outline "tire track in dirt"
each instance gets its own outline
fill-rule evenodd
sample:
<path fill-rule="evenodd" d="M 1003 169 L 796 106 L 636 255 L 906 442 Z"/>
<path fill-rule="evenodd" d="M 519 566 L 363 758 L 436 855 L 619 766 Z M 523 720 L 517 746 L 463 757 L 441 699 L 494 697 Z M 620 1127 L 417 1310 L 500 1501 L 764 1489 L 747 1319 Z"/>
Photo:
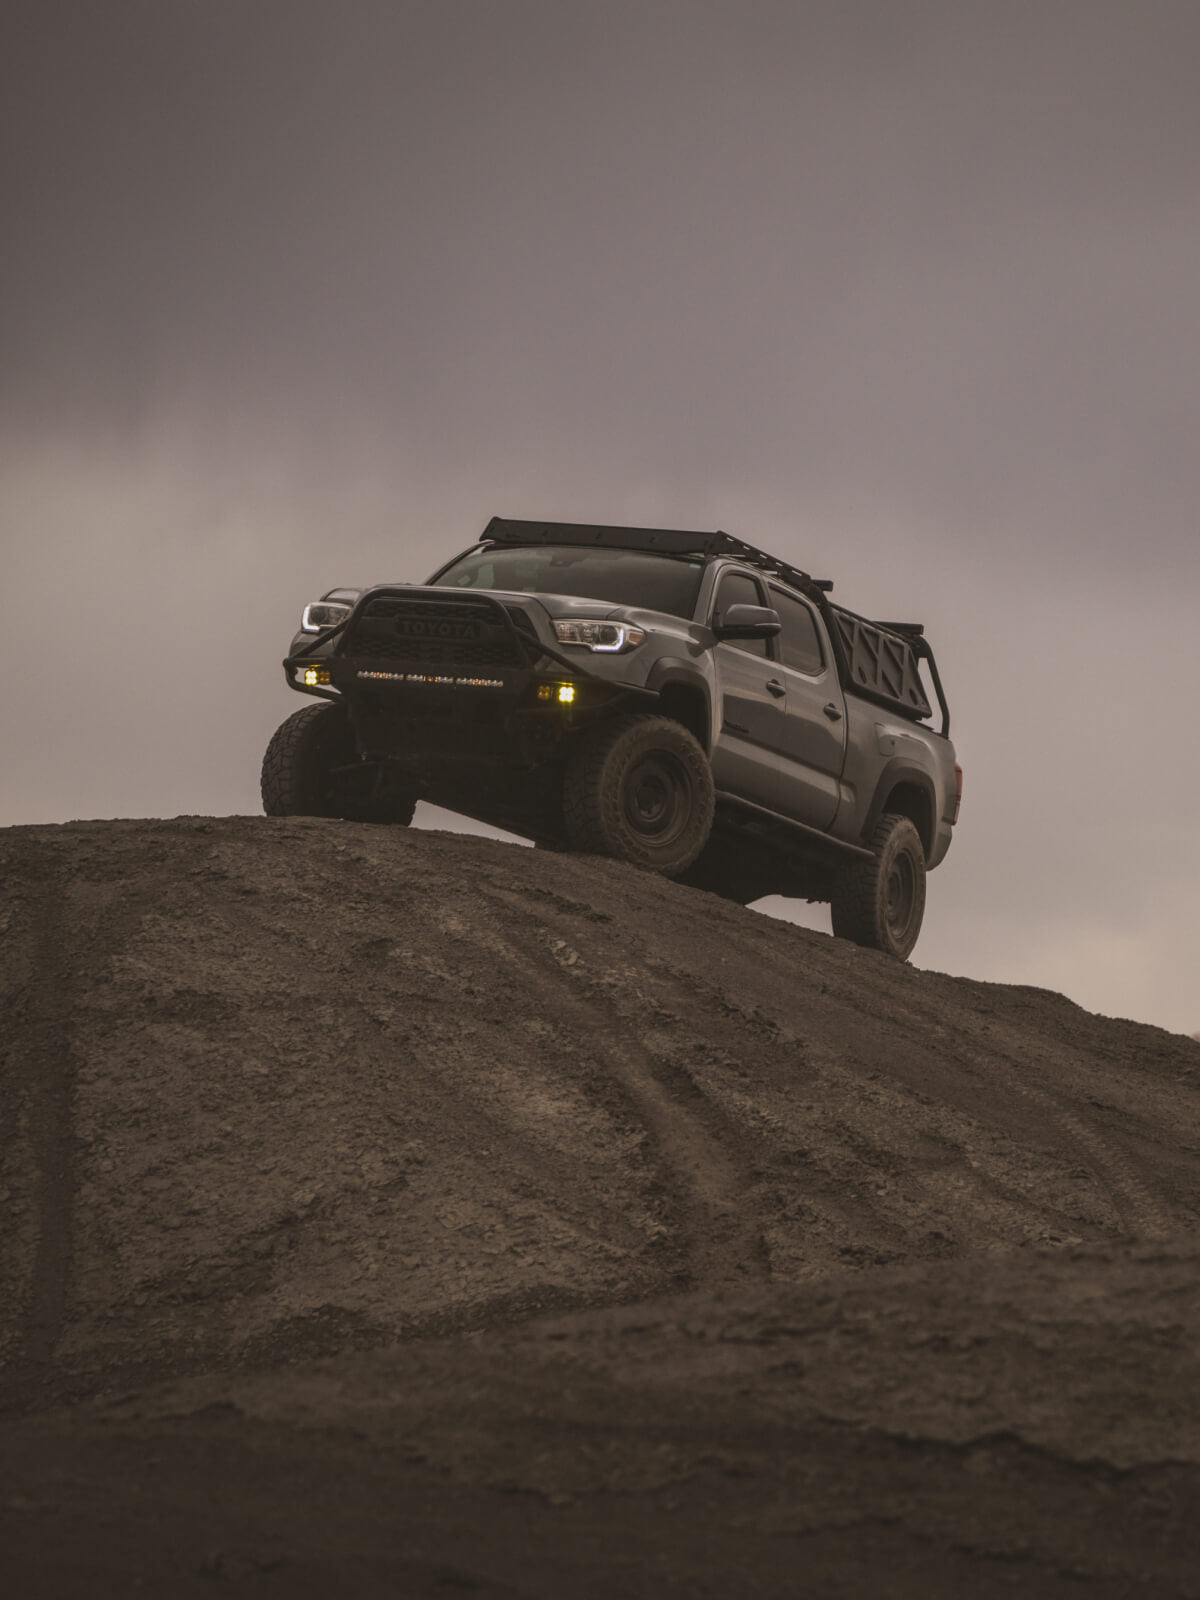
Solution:
<path fill-rule="evenodd" d="M 565 935 L 579 938 L 572 925 L 580 914 L 548 909 L 537 915 L 522 897 L 493 882 L 481 893 L 508 926 L 519 924 L 522 932 L 513 940 L 497 939 L 478 923 L 471 930 L 509 973 L 513 992 L 541 995 L 547 1008 L 570 1016 L 579 1033 L 590 1039 L 593 1053 L 648 1136 L 669 1181 L 684 1243 L 683 1259 L 686 1281 L 711 1287 L 745 1283 L 768 1274 L 767 1247 L 745 1201 L 749 1162 L 740 1167 L 731 1154 L 742 1142 L 742 1136 L 683 1067 L 649 1048 L 614 999 L 613 990 L 628 986 L 632 979 L 615 968 L 594 972 L 592 957 L 581 956 Z M 565 988 L 558 974 L 565 974 L 586 993 L 587 1000 Z M 540 962 L 533 953 L 540 948 L 546 954 Z"/>
<path fill-rule="evenodd" d="M 884 975 L 878 991 L 881 999 L 880 1016 L 912 1038 L 944 1038 L 959 1083 L 941 1085 L 946 1110 L 982 1119 L 982 1124 L 1006 1128 L 1006 1119 L 997 1113 L 997 1099 L 1020 1100 L 1030 1109 L 1032 1124 L 1044 1133 L 1047 1127 L 1060 1131 L 1059 1149 L 1070 1150 L 1095 1181 L 1097 1191 L 1111 1209 L 1121 1233 L 1148 1238 L 1168 1237 L 1195 1224 L 1195 1214 L 1173 1219 L 1174 1208 L 1144 1183 L 1125 1154 L 1082 1116 L 1066 1108 L 1052 1091 L 1029 1082 L 1030 1073 L 1045 1078 L 1048 1070 L 1022 1051 L 1016 1030 L 1003 1029 L 1004 1036 L 981 1041 L 953 1019 L 954 1005 L 937 1009 L 917 1004 Z M 655 958 L 651 967 L 662 993 L 708 1016 L 709 1037 L 715 1037 L 720 1024 L 735 1016 L 743 1028 L 776 1034 L 783 1049 L 802 1044 L 748 999 L 725 994 L 713 981 L 702 982 L 671 959 Z M 849 1081 L 853 1072 L 826 1049 L 809 1050 L 808 1057 L 826 1081 Z M 979 1093 L 963 1094 L 962 1068 L 971 1069 L 975 1082 L 990 1090 L 972 1110 Z M 1076 1049 L 1071 1052 L 1084 1070 L 1089 1059 Z M 992 1188 L 993 1184 L 976 1173 L 974 1182 Z M 1022 1196 L 1016 1191 L 1005 1197 L 1020 1204 Z M 831 992 L 822 984 L 822 995 Z"/>
<path fill-rule="evenodd" d="M 35 1240 L 22 1325 L 22 1358 L 27 1365 L 40 1369 L 51 1362 L 67 1318 L 73 1253 L 72 1239 L 76 1181 L 73 1118 L 75 1068 L 71 1050 L 72 974 L 66 942 L 63 877 L 47 851 L 33 852 L 34 871 L 28 875 L 32 905 L 29 934 L 31 973 L 25 997 L 26 1022 L 14 1060 L 10 1101 L 21 1104 L 34 1170 L 32 1194 Z"/>
<path fill-rule="evenodd" d="M 1049 1071 L 1032 1057 L 1017 1030 L 990 1018 L 986 1041 L 954 1019 L 962 1000 L 936 1007 L 915 1002 L 912 987 L 902 982 L 909 969 L 903 967 L 895 973 L 881 973 L 877 991 L 890 1018 L 910 1037 L 942 1037 L 953 1052 L 955 1068 L 973 1068 L 982 1083 L 995 1091 L 987 1100 L 1008 1095 L 1021 1099 L 1034 1113 L 1034 1120 L 1043 1130 L 1047 1123 L 1061 1131 L 1063 1146 L 1072 1149 L 1094 1178 L 1126 1234 L 1163 1238 L 1195 1224 L 1195 1216 L 1173 1221 L 1171 1205 L 1145 1183 L 1132 1162 L 1111 1138 L 1065 1105 L 1051 1087 L 1029 1082 L 1032 1074 L 1045 1081 Z M 697 1000 L 710 999 L 692 977 L 668 964 L 666 972 L 687 990 L 695 989 Z M 1092 1063 L 1078 1048 L 1064 1043 L 1060 1048 L 1071 1055 L 1084 1074 Z M 758 1020 L 752 1009 L 741 1008 L 748 1023 Z M 995 1111 L 989 1106 L 989 1117 L 995 1120 Z M 1054 1068 L 1061 1073 L 1061 1061 Z"/>
<path fill-rule="evenodd" d="M 1051 1089 L 1029 1081 L 1031 1074 L 1046 1079 L 1046 1070 L 1023 1049 L 1011 1030 L 998 1022 L 989 1023 L 990 1040 L 986 1051 L 960 1027 L 948 1020 L 946 1012 L 910 1005 L 907 1009 L 926 1028 L 939 1023 L 948 1034 L 956 1063 L 971 1068 L 999 1093 L 1014 1095 L 1037 1111 L 1043 1132 L 1047 1125 L 1061 1130 L 1064 1144 L 1074 1150 L 1083 1166 L 1093 1174 L 1117 1217 L 1122 1231 L 1131 1236 L 1160 1239 L 1178 1232 L 1181 1224 L 1172 1222 L 1168 1206 L 1136 1173 L 1133 1164 L 1111 1139 L 1064 1105 Z M 1078 1064 L 1086 1069 L 1087 1057 L 1077 1056 Z"/>
<path fill-rule="evenodd" d="M 81 1141 L 80 1070 L 88 1061 L 86 1012 L 80 1010 L 79 995 L 101 972 L 107 984 L 109 961 L 123 950 L 161 884 L 153 861 L 143 847 L 129 864 L 123 838 L 103 832 L 104 825 L 79 824 L 84 838 L 66 853 L 37 840 L 22 849 L 14 884 L 25 912 L 22 960 L 28 975 L 19 997 L 20 1022 L 0 1103 L 7 1139 L 17 1144 L 28 1178 L 30 1244 L 13 1295 L 11 1359 L 3 1377 L 6 1392 L 51 1375 L 59 1363 L 61 1342 L 79 1311 L 75 1278 L 81 1246 L 80 1188 L 87 1183 L 86 1136 Z M 93 830 L 97 849 L 86 848 Z"/>
<path fill-rule="evenodd" d="M 1162 1202 L 1136 1175 L 1130 1162 L 1114 1143 L 1072 1111 L 1065 1109 L 1052 1093 L 1030 1083 L 1011 1069 L 1039 1070 L 1025 1058 L 1017 1058 L 1005 1051 L 988 1058 L 976 1049 L 961 1051 L 958 1057 L 993 1074 L 997 1061 L 1005 1064 L 1002 1081 L 1009 1090 L 1040 1109 L 1046 1117 L 1063 1130 L 1085 1164 L 1100 1181 L 1126 1233 L 1147 1238 L 1165 1238 L 1175 1232 Z"/>

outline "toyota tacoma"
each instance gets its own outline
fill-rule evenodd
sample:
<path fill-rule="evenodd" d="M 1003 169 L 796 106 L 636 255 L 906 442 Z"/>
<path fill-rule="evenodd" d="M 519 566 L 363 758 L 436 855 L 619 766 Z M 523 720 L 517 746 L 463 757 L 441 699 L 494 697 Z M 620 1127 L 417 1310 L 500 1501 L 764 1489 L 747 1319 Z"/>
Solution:
<path fill-rule="evenodd" d="M 421 798 L 548 846 L 609 855 L 746 904 L 771 893 L 831 903 L 834 934 L 905 960 L 921 929 L 928 873 L 945 858 L 960 805 L 962 778 L 949 737 L 949 711 L 932 651 L 920 624 L 872 621 L 831 601 L 832 585 L 727 534 L 492 519 L 481 539 L 424 583 L 332 590 L 307 607 L 283 665 L 288 686 L 314 700 L 282 723 L 262 762 L 262 798 L 267 814 L 323 816 L 405 825 Z"/>

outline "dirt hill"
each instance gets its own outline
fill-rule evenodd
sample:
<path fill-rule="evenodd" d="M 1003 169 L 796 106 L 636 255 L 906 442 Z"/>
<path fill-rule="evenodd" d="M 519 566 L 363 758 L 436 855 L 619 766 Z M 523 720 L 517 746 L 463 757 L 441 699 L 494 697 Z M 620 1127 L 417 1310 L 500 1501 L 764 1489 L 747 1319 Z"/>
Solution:
<path fill-rule="evenodd" d="M 249 1595 L 919 1595 L 940 1594 L 1200 1595 L 1197 1216 L 1200 1211 L 1200 1045 L 1179 1035 L 1088 1015 L 1059 996 L 927 974 L 618 865 L 462 837 L 337 823 L 236 818 L 78 824 L 0 832 L 5 894 L 2 1235 L 0 1484 L 0 1543 L 28 1595 L 207 1594 L 222 1581 Z"/>

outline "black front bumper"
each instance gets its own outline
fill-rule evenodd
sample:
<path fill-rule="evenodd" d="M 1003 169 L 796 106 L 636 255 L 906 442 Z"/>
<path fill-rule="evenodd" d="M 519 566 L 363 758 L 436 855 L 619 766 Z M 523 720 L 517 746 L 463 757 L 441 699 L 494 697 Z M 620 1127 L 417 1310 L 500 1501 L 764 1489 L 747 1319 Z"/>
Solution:
<path fill-rule="evenodd" d="M 605 681 L 539 638 L 527 613 L 488 594 L 412 588 L 370 590 L 319 656 L 310 650 L 288 657 L 284 664 L 290 685 L 304 692 L 344 700 L 363 758 L 396 763 L 433 788 L 473 769 L 530 769 L 556 761 L 566 740 L 644 692 Z M 297 682 L 307 671 L 316 682 Z"/>

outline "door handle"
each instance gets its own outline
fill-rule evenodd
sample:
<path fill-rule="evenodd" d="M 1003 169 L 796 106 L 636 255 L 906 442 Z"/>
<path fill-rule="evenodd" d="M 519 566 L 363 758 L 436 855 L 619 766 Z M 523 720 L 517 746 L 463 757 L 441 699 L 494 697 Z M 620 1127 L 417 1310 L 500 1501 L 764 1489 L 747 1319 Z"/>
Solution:
<path fill-rule="evenodd" d="M 829 702 L 823 708 L 824 715 L 832 721 L 841 720 L 842 713 L 835 703 Z"/>
<path fill-rule="evenodd" d="M 777 678 L 773 678 L 767 681 L 766 686 L 769 693 L 777 698 L 783 697 L 786 693 L 785 685 Z"/>

